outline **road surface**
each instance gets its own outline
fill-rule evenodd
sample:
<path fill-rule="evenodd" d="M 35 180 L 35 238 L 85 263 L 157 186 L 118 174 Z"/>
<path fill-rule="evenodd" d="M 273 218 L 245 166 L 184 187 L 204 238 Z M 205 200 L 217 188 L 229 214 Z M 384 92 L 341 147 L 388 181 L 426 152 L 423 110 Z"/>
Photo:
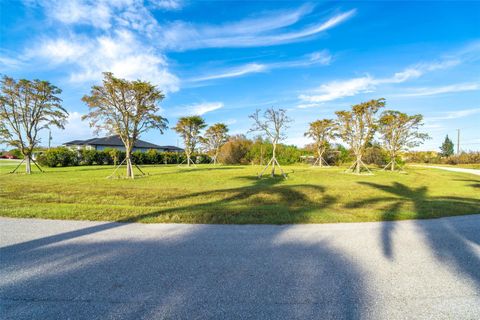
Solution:
<path fill-rule="evenodd" d="M 438 169 L 455 172 L 467 173 L 476 175 L 480 175 L 480 169 L 479 169 L 459 168 L 455 167 L 435 166 L 425 165 L 420 165 L 422 167 L 425 167 Z M 419 166 L 419 165 L 415 165 L 415 166 Z"/>
<path fill-rule="evenodd" d="M 480 319 L 480 214 L 433 220 L 374 223 L 272 226 L 268 225 L 228 225 L 126 224 L 103 222 L 62 221 L 0 218 L 0 319 L 292 319 Z"/>

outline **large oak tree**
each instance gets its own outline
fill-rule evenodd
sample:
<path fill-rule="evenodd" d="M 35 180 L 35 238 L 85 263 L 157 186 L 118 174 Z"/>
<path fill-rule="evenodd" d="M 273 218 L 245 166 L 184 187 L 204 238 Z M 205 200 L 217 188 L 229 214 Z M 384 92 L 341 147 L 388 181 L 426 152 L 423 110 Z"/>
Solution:
<path fill-rule="evenodd" d="M 127 177 L 134 179 L 134 174 L 131 158 L 131 154 L 135 143 L 141 134 L 151 129 L 157 129 L 162 135 L 167 126 L 168 120 L 158 114 L 159 108 L 158 104 L 164 99 L 164 94 L 155 86 L 149 82 L 139 80 L 131 81 L 114 77 L 112 73 L 106 72 L 104 75 L 103 84 L 92 86 L 90 95 L 86 95 L 81 99 L 89 106 L 90 112 L 82 118 L 90 120 L 90 126 L 95 128 L 96 132 L 105 131 L 111 134 L 119 135 L 125 147 L 126 157 Z"/>
<path fill-rule="evenodd" d="M 23 156 L 26 164 L 26 173 L 30 175 L 32 156 L 33 152 L 40 142 L 39 133 L 42 129 L 47 129 L 53 127 L 63 128 L 69 113 L 62 106 L 62 101 L 59 96 L 62 90 L 46 81 L 21 79 L 17 81 L 5 75 L 0 82 L 0 143 L 4 143 L 19 149 Z"/>

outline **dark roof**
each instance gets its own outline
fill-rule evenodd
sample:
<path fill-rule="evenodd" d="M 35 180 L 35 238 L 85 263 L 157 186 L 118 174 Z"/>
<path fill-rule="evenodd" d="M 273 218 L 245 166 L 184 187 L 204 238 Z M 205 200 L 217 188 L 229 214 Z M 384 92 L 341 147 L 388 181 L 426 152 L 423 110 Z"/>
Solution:
<path fill-rule="evenodd" d="M 174 146 L 161 146 L 162 149 L 175 150 L 183 151 L 184 149 Z"/>
<path fill-rule="evenodd" d="M 96 138 L 85 140 L 75 140 L 68 142 L 64 143 L 64 145 L 84 145 L 107 146 L 124 146 L 124 145 L 120 137 L 118 135 L 112 136 L 100 138 Z M 177 147 L 169 146 L 161 146 L 154 144 L 138 139 L 137 140 L 134 145 L 135 148 L 156 149 L 174 149 L 183 150 Z"/>

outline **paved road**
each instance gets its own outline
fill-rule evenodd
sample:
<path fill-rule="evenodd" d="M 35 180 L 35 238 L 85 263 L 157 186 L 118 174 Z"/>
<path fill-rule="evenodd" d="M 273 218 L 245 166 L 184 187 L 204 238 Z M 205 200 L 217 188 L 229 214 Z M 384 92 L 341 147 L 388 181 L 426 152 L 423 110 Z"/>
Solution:
<path fill-rule="evenodd" d="M 12 219 L 0 218 L 0 242 L 1 272 L 0 283 L 1 319 L 290 319 L 480 319 L 480 214 L 460 217 L 418 221 L 316 225 L 250 226 L 143 224 L 130 224 Z"/>
<path fill-rule="evenodd" d="M 480 175 L 480 169 L 473 169 L 463 168 L 449 167 L 441 166 L 419 165 L 415 165 L 418 166 L 432 168 L 439 169 L 443 170 L 456 172 L 467 173 L 476 175 Z"/>

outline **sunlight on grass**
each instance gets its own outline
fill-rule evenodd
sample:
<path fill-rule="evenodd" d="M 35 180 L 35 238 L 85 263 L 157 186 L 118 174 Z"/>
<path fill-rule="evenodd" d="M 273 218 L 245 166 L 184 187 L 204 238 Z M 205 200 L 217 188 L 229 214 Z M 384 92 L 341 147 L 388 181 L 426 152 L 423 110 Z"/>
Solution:
<path fill-rule="evenodd" d="M 0 169 L 0 196 L 2 203 L 0 215 L 11 217 L 34 217 L 39 218 L 153 222 L 215 223 L 312 223 L 373 221 L 440 217 L 445 216 L 480 213 L 479 178 L 470 175 L 423 168 L 409 168 L 407 174 L 376 171 L 374 176 L 360 176 L 344 173 L 344 168 L 313 168 L 306 166 L 287 166 L 288 180 L 280 178 L 255 178 L 261 168 L 257 166 L 217 166 L 203 165 L 195 169 L 187 169 L 174 166 L 145 166 L 144 171 L 149 175 L 137 180 L 115 179 L 105 179 L 112 171 L 112 167 L 104 166 L 57 168 L 46 168 L 46 173 L 35 173 L 29 176 L 22 173 L 8 174 L 15 163 L 2 163 Z"/>

